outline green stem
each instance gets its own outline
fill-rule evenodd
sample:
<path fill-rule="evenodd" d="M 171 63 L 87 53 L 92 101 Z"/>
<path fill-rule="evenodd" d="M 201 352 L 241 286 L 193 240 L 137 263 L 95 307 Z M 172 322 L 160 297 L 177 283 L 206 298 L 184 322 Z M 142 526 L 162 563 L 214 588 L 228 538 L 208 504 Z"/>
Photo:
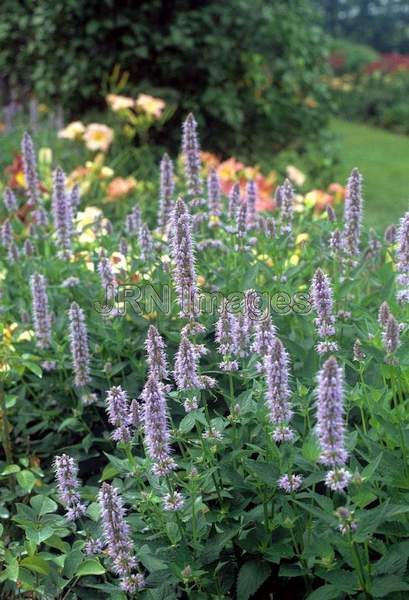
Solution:
<path fill-rule="evenodd" d="M 6 466 L 13 464 L 13 456 L 12 447 L 9 429 L 9 424 L 6 405 L 5 400 L 4 388 L 2 383 L 0 383 L 0 409 L 2 424 L 2 443 L 6 460 Z M 12 474 L 9 478 L 12 490 L 14 490 L 15 484 L 15 479 Z"/>

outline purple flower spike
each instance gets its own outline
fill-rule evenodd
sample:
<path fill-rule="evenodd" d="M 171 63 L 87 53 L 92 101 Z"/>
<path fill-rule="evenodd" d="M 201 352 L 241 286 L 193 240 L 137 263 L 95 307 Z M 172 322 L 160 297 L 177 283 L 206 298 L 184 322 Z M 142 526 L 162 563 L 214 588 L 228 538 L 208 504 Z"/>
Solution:
<path fill-rule="evenodd" d="M 284 425 L 292 418 L 292 411 L 289 404 L 290 393 L 289 384 L 289 360 L 288 355 L 281 341 L 277 338 L 275 338 L 268 353 L 264 358 L 264 372 L 267 384 L 266 398 L 269 411 L 269 415 L 272 425 L 279 428 Z"/>
<path fill-rule="evenodd" d="M 221 214 L 221 192 L 220 181 L 219 177 L 215 168 L 211 168 L 209 172 L 207 184 L 208 192 L 209 219 L 209 223 L 212 227 L 217 223 L 219 218 Z"/>
<path fill-rule="evenodd" d="M 145 346 L 147 351 L 147 360 L 149 368 L 149 374 L 154 374 L 158 380 L 165 380 L 169 378 L 165 348 L 165 344 L 162 337 L 154 325 L 149 325 L 148 334 L 145 342 Z"/>
<path fill-rule="evenodd" d="M 144 403 L 144 424 L 145 442 L 148 455 L 153 464 L 152 471 L 155 475 L 161 476 L 169 474 L 172 470 L 176 469 L 176 462 L 171 458 L 170 435 L 167 420 L 167 412 L 166 401 L 163 384 L 156 379 L 155 374 L 151 374 L 146 383 L 141 396 Z"/>
<path fill-rule="evenodd" d="M 33 142 L 31 137 L 26 131 L 23 136 L 22 143 L 23 168 L 26 185 L 26 192 L 30 205 L 35 207 L 39 202 L 39 185 L 37 172 L 35 152 Z"/>
<path fill-rule="evenodd" d="M 12 264 L 17 262 L 19 258 L 19 251 L 17 246 L 14 241 L 9 245 L 7 255 L 8 261 Z"/>
<path fill-rule="evenodd" d="M 139 238 L 140 254 L 141 260 L 146 261 L 152 260 L 154 253 L 154 242 L 150 230 L 146 224 L 142 224 L 139 231 Z"/>
<path fill-rule="evenodd" d="M 296 491 L 301 487 L 303 480 L 302 475 L 293 474 L 289 475 L 286 474 L 280 477 L 278 481 L 278 487 L 287 493 L 292 493 Z"/>
<path fill-rule="evenodd" d="M 34 324 L 34 328 L 39 348 L 48 348 L 51 344 L 51 317 L 48 305 L 48 298 L 46 288 L 46 280 L 43 275 L 36 273 L 31 276 L 30 281 L 32 300 L 32 307 Z"/>
<path fill-rule="evenodd" d="M 202 182 L 200 174 L 201 165 L 200 160 L 200 148 L 197 130 L 197 123 L 192 113 L 190 112 L 183 125 L 182 151 L 183 155 L 186 179 L 188 192 L 194 201 L 194 204 L 202 204 Z"/>
<path fill-rule="evenodd" d="M 247 217 L 247 225 L 250 230 L 253 227 L 255 223 L 256 208 L 257 194 L 257 187 L 256 182 L 252 180 L 247 183 L 246 192 Z"/>
<path fill-rule="evenodd" d="M 400 338 L 399 324 L 393 315 L 389 314 L 384 328 L 383 337 L 383 343 L 386 350 L 388 354 L 393 354 L 397 349 L 399 345 L 399 336 Z"/>
<path fill-rule="evenodd" d="M 53 182 L 52 209 L 54 223 L 59 247 L 60 247 L 62 257 L 68 258 L 71 253 L 71 242 L 73 226 L 73 219 L 71 202 L 71 198 L 67 193 L 65 187 L 65 175 L 61 168 L 57 168 L 54 173 Z"/>
<path fill-rule="evenodd" d="M 123 501 L 116 488 L 104 482 L 101 487 L 98 498 L 101 509 L 103 536 L 106 546 L 106 550 L 108 555 L 112 561 L 112 571 L 116 574 L 120 576 L 120 583 L 122 588 L 132 592 L 140 589 L 144 586 L 143 575 L 131 573 L 137 567 L 137 561 L 134 552 L 129 526 L 125 518 L 126 512 L 123 503 Z"/>
<path fill-rule="evenodd" d="M 173 205 L 174 182 L 173 163 L 169 157 L 165 152 L 160 164 L 160 199 L 158 219 L 158 224 L 161 229 L 165 231 L 171 216 Z"/>
<path fill-rule="evenodd" d="M 247 203 L 241 202 L 237 210 L 236 215 L 237 238 L 242 239 L 246 236 L 247 230 Z"/>
<path fill-rule="evenodd" d="M 76 520 L 85 514 L 86 507 L 81 501 L 79 490 L 80 485 L 77 476 L 78 472 L 78 468 L 73 458 L 63 453 L 61 456 L 56 456 L 54 462 L 54 469 L 56 474 L 57 486 L 60 500 L 67 510 L 66 515 L 68 520 Z"/>
<path fill-rule="evenodd" d="M 167 494 L 163 497 L 163 506 L 165 511 L 170 512 L 176 512 L 182 509 L 184 505 L 184 498 L 182 494 L 175 490 L 174 492 Z"/>
<path fill-rule="evenodd" d="M 228 203 L 228 213 L 227 215 L 229 220 L 236 217 L 238 208 L 239 208 L 241 202 L 240 199 L 240 187 L 239 183 L 233 184 L 233 186 L 229 194 Z"/>
<path fill-rule="evenodd" d="M 347 452 L 344 445 L 345 429 L 343 410 L 343 377 L 342 370 L 338 365 L 334 356 L 328 358 L 319 372 L 317 378 L 318 383 L 317 392 L 317 424 L 316 429 L 321 451 L 320 460 L 323 464 L 335 467 L 344 465 L 347 460 Z"/>
<path fill-rule="evenodd" d="M 24 254 L 28 257 L 29 257 L 33 256 L 34 252 L 34 248 L 32 242 L 28 239 L 27 238 L 24 242 L 23 246 Z"/>
<path fill-rule="evenodd" d="M 16 197 L 14 193 L 11 189 L 7 187 L 4 192 L 4 205 L 7 211 L 13 213 L 17 211 L 18 210 L 18 206 Z"/>
<path fill-rule="evenodd" d="M 255 326 L 254 341 L 252 346 L 252 350 L 257 353 L 262 357 L 266 356 L 272 347 L 272 345 L 276 335 L 276 327 L 273 325 L 272 320 L 270 315 L 266 315 L 265 317 L 261 319 L 256 321 Z"/>
<path fill-rule="evenodd" d="M 219 318 L 215 327 L 215 337 L 219 352 L 224 356 L 235 355 L 238 350 L 238 321 L 228 308 L 228 302 L 223 299 L 219 312 Z"/>
<path fill-rule="evenodd" d="M 110 261 L 107 257 L 102 257 L 98 265 L 98 270 L 103 288 L 107 298 L 110 299 L 114 298 L 117 286 L 115 278 Z"/>
<path fill-rule="evenodd" d="M 359 172 L 358 169 L 354 168 L 348 181 L 345 200 L 344 217 L 343 248 L 348 257 L 356 257 L 359 253 L 360 236 L 361 232 L 362 217 L 363 201 L 361 187 L 362 189 L 362 177 Z"/>
<path fill-rule="evenodd" d="M 6 220 L 3 224 L 1 228 L 1 242 L 4 248 L 8 249 L 11 244 L 12 244 L 13 240 L 13 231 L 12 226 L 9 220 Z"/>
<path fill-rule="evenodd" d="M 409 212 L 407 212 L 401 220 L 397 236 L 397 249 L 396 253 L 397 257 L 397 262 L 396 269 L 398 273 L 397 280 L 397 284 L 402 288 L 397 291 L 397 301 L 403 303 L 409 303 Z"/>
<path fill-rule="evenodd" d="M 384 328 L 386 327 L 388 320 L 389 317 L 391 313 L 389 306 L 387 302 L 383 302 L 380 307 L 378 313 L 378 322 L 381 327 Z"/>
<path fill-rule="evenodd" d="M 111 437 L 118 442 L 129 443 L 130 439 L 129 424 L 129 404 L 127 392 L 120 387 L 122 386 L 113 386 L 107 393 L 106 399 L 108 419 L 115 429 Z"/>
<path fill-rule="evenodd" d="M 277 188 L 276 197 L 276 201 L 280 211 L 281 229 L 281 233 L 287 233 L 291 232 L 292 228 L 293 211 L 294 199 L 294 189 L 289 179 L 286 179 L 283 184 Z"/>
<path fill-rule="evenodd" d="M 85 386 L 90 382 L 89 367 L 90 357 L 89 359 L 88 337 L 84 313 L 77 303 L 73 302 L 69 310 L 70 332 L 70 345 L 75 376 L 75 385 L 78 387 Z"/>
<path fill-rule="evenodd" d="M 139 206 L 135 205 L 131 213 L 127 216 L 126 221 L 126 230 L 129 235 L 135 234 L 139 234 L 139 232 L 141 225 L 141 215 Z"/>
<path fill-rule="evenodd" d="M 317 350 L 327 351 L 327 347 L 331 347 L 334 351 L 338 348 L 334 342 L 328 342 L 328 338 L 335 335 L 335 318 L 333 314 L 333 303 L 331 283 L 329 278 L 321 269 L 317 269 L 312 279 L 311 292 L 313 303 L 317 316 L 315 322 L 318 334 L 320 338 L 324 338 L 326 342 L 318 344 Z"/>
<path fill-rule="evenodd" d="M 171 227 L 171 252 L 174 263 L 174 280 L 178 297 L 179 304 L 181 308 L 181 315 L 186 318 L 194 318 L 197 314 L 196 304 L 197 288 L 197 279 L 195 267 L 195 261 L 191 228 L 191 220 L 189 212 L 186 205 L 180 197 L 176 203 L 172 216 Z"/>
<path fill-rule="evenodd" d="M 198 364 L 200 356 L 197 347 L 186 337 L 182 335 L 179 347 L 175 359 L 174 377 L 177 385 L 178 390 L 185 390 L 199 389 L 203 388 L 203 382 L 201 378 L 198 374 Z"/>

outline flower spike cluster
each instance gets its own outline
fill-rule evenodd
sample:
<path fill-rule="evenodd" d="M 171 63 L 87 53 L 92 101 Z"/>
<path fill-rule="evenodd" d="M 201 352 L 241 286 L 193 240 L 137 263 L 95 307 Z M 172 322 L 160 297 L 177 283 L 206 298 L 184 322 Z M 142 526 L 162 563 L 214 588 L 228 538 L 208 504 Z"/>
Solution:
<path fill-rule="evenodd" d="M 197 204 L 199 205 L 203 203 L 202 197 L 202 182 L 200 172 L 201 167 L 200 160 L 200 147 L 197 129 L 197 123 L 192 113 L 190 113 L 183 124 L 182 151 L 183 155 L 186 179 L 188 192 L 193 201 L 193 205 Z"/>
<path fill-rule="evenodd" d="M 31 276 L 30 280 L 32 299 L 32 306 L 34 325 L 38 346 L 43 349 L 48 348 L 51 344 L 51 317 L 48 305 L 48 298 L 46 288 L 46 280 L 43 275 L 36 273 Z"/>
<path fill-rule="evenodd" d="M 80 486 L 77 475 L 78 471 L 77 465 L 73 458 L 63 453 L 61 456 L 56 456 L 54 462 L 54 468 L 56 476 L 59 499 L 66 509 L 66 515 L 68 520 L 75 520 L 84 515 L 86 510 L 86 506 L 81 501 L 79 490 Z"/>
<path fill-rule="evenodd" d="M 209 226 L 214 226 L 216 225 L 221 214 L 221 194 L 220 181 L 219 177 L 215 168 L 212 168 L 209 173 L 207 182 L 208 196 L 209 218 Z"/>
<path fill-rule="evenodd" d="M 232 360 L 232 357 L 238 354 L 239 334 L 238 330 L 239 326 L 237 318 L 229 309 L 228 302 L 224 299 L 220 307 L 218 320 L 215 327 L 215 339 L 218 346 L 218 350 L 223 356 L 223 362 L 218 365 L 223 371 L 238 371 L 238 364 L 236 360 Z"/>
<path fill-rule="evenodd" d="M 407 212 L 401 220 L 397 235 L 397 248 L 396 252 L 397 262 L 396 269 L 398 273 L 397 279 L 398 289 L 396 297 L 398 302 L 405 304 L 409 303 L 409 212 Z"/>
<path fill-rule="evenodd" d="M 107 393 L 106 401 L 107 407 L 108 420 L 115 428 L 112 434 L 112 439 L 118 442 L 129 443 L 131 438 L 129 428 L 129 422 L 130 410 L 127 392 L 120 387 L 122 386 L 113 386 Z"/>
<path fill-rule="evenodd" d="M 34 145 L 31 136 L 26 132 L 25 132 L 22 139 L 22 148 L 23 164 L 24 176 L 26 184 L 26 191 L 29 202 L 31 206 L 35 206 L 39 204 L 39 186 Z"/>
<path fill-rule="evenodd" d="M 332 289 L 329 277 L 319 268 L 315 272 L 312 281 L 311 290 L 311 294 L 314 308 L 317 315 L 315 322 L 317 328 L 317 332 L 322 341 L 317 346 L 317 352 L 323 353 L 337 350 L 337 344 L 329 338 L 335 335 L 335 317 L 333 314 L 333 304 Z"/>
<path fill-rule="evenodd" d="M 349 473 L 344 467 L 347 461 L 348 456 L 345 446 L 345 432 L 343 398 L 343 377 L 342 370 L 338 365 L 335 357 L 331 356 L 324 364 L 317 377 L 317 421 L 316 430 L 321 450 L 320 460 L 323 464 L 333 467 L 326 475 L 326 485 L 335 491 L 342 491 L 348 484 L 351 477 Z"/>
<path fill-rule="evenodd" d="M 274 427 L 273 438 L 277 441 L 292 441 L 294 434 L 292 430 L 287 426 L 292 416 L 292 412 L 289 402 L 290 395 L 289 382 L 289 360 L 288 355 L 280 339 L 274 338 L 272 344 L 264 358 L 264 372 L 267 385 L 266 399 L 271 422 Z"/>
<path fill-rule="evenodd" d="M 158 219 L 158 224 L 161 229 L 165 231 L 171 216 L 173 205 L 174 181 L 173 164 L 167 153 L 165 153 L 160 164 L 160 197 Z"/>
<path fill-rule="evenodd" d="M 80 387 L 85 386 L 90 382 L 89 367 L 90 360 L 88 342 L 88 335 L 86 326 L 84 313 L 77 303 L 73 302 L 69 310 L 70 332 L 70 345 L 73 365 L 73 369 L 75 374 L 75 386 Z"/>
<path fill-rule="evenodd" d="M 362 210 L 363 206 L 362 189 L 362 177 L 357 168 L 354 168 L 348 181 L 345 200 L 344 215 L 343 249 L 346 255 L 352 258 L 357 256 L 359 253 L 360 238 L 362 221 Z"/>
<path fill-rule="evenodd" d="M 130 593 L 134 593 L 144 588 L 145 582 L 142 574 L 133 572 L 137 566 L 137 561 L 134 552 L 129 526 L 125 518 L 126 512 L 123 503 L 123 501 L 116 488 L 104 482 L 101 487 L 98 498 L 101 509 L 103 535 L 108 555 L 112 562 L 112 571 L 120 577 L 120 585 L 123 590 Z"/>
<path fill-rule="evenodd" d="M 194 318 L 197 314 L 196 302 L 197 290 L 197 279 L 195 267 L 195 259 L 193 245 L 191 222 L 190 214 L 184 201 L 180 197 L 176 203 L 172 216 L 170 235 L 171 243 L 171 252 L 174 264 L 174 280 L 180 308 L 181 308 L 181 315 L 186 318 Z"/>
<path fill-rule="evenodd" d="M 145 341 L 145 345 L 147 352 L 147 361 L 149 369 L 149 374 L 154 374 L 159 381 L 168 379 L 169 377 L 166 354 L 166 349 L 164 341 L 162 337 L 159 333 L 156 327 L 150 324 L 147 337 Z"/>
<path fill-rule="evenodd" d="M 65 175 L 61 168 L 57 168 L 54 173 L 53 180 L 52 210 L 58 245 L 60 249 L 62 257 L 67 258 L 71 255 L 72 222 L 73 218 L 71 200 L 65 189 Z"/>

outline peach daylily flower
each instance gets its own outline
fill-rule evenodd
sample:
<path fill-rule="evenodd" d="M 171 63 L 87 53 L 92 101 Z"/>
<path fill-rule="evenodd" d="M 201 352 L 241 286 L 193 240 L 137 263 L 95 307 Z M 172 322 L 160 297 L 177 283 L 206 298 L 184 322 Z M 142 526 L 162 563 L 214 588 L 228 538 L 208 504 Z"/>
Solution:
<path fill-rule="evenodd" d="M 166 105 L 165 101 L 161 99 L 152 97 L 152 96 L 144 94 L 140 94 L 137 99 L 135 105 L 147 114 L 156 118 L 160 117 Z"/>
<path fill-rule="evenodd" d="M 107 103 L 112 110 L 116 112 L 125 109 L 133 108 L 135 105 L 135 101 L 133 98 L 125 96 L 113 94 L 108 94 L 106 98 Z"/>
<path fill-rule="evenodd" d="M 63 139 L 78 140 L 82 139 L 83 135 L 85 131 L 85 125 L 80 121 L 75 121 L 68 124 L 65 128 L 61 129 L 58 133 L 58 137 Z"/>
<path fill-rule="evenodd" d="M 114 131 L 110 128 L 103 124 L 92 123 L 87 126 L 83 137 L 87 148 L 94 151 L 99 150 L 103 152 L 107 151 L 113 140 L 114 135 Z"/>
<path fill-rule="evenodd" d="M 300 187 L 304 185 L 306 179 L 306 175 L 301 171 L 294 166 L 289 164 L 286 168 L 286 173 L 289 179 L 296 185 Z"/>
<path fill-rule="evenodd" d="M 128 194 L 136 188 L 136 180 L 132 177 L 122 178 L 124 177 L 117 177 L 111 181 L 107 188 L 107 201 L 110 202 L 114 201 Z"/>

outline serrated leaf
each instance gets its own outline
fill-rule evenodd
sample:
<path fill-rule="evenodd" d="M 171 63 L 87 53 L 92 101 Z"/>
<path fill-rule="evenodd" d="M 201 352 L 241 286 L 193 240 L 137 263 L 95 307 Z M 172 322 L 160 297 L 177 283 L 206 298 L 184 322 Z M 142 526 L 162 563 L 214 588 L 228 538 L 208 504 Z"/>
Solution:
<path fill-rule="evenodd" d="M 237 586 L 237 600 L 247 600 L 253 596 L 264 582 L 266 581 L 270 574 L 272 568 L 268 564 L 259 560 L 252 561 L 249 561 L 241 567 L 238 575 Z"/>
<path fill-rule="evenodd" d="M 38 556 L 30 556 L 25 558 L 20 562 L 20 566 L 22 566 L 34 572 L 42 575 L 46 575 L 50 572 L 50 568 L 48 562 Z"/>
<path fill-rule="evenodd" d="M 79 577 L 89 575 L 101 575 L 105 573 L 105 569 L 100 562 L 94 559 L 88 559 L 83 562 L 76 571 L 75 575 Z"/>

